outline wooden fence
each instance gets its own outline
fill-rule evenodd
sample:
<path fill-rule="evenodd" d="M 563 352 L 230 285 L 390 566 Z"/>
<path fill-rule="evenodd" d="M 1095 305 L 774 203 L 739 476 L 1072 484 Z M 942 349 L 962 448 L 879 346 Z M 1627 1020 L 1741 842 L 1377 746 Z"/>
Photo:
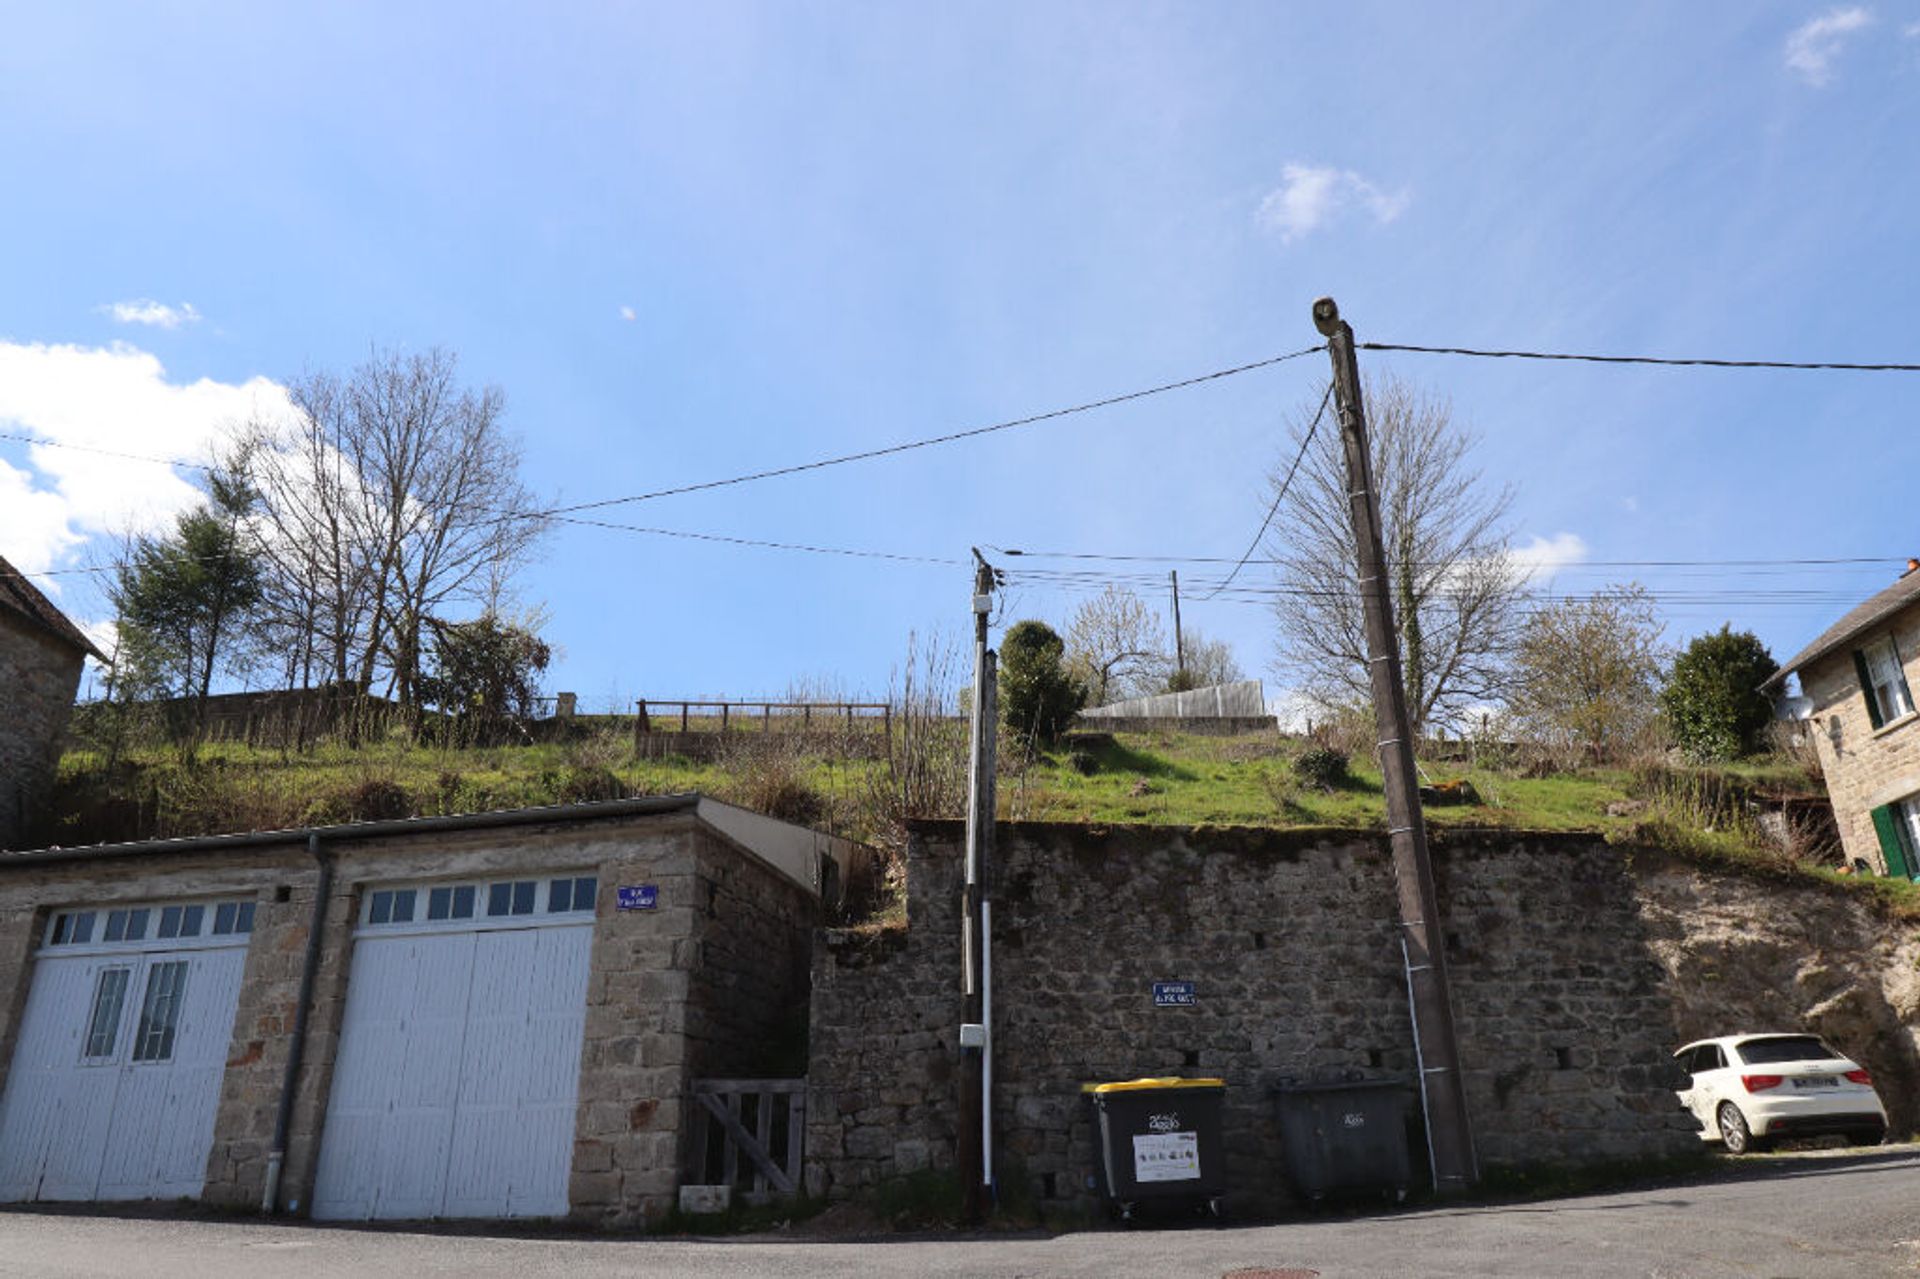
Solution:
<path fill-rule="evenodd" d="M 646 754 L 646 739 L 668 734 L 688 735 L 740 732 L 835 732 L 877 727 L 884 737 L 891 738 L 891 705 L 886 703 L 667 700 L 641 699 L 636 702 L 635 735 L 636 752 Z"/>
<path fill-rule="evenodd" d="M 759 1080 L 694 1080 L 692 1086 L 695 1103 L 691 1167 L 687 1169 L 688 1184 L 731 1186 L 748 1203 L 763 1203 L 776 1196 L 795 1195 L 801 1186 L 806 1118 L 806 1079 Z"/>

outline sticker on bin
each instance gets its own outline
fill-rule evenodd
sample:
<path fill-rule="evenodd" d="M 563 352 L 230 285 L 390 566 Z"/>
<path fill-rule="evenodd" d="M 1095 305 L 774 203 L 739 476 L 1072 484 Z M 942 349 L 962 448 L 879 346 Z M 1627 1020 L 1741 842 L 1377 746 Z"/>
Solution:
<path fill-rule="evenodd" d="M 1195 983 L 1190 981 L 1154 982 L 1152 988 L 1154 1007 L 1166 1007 L 1194 1006 L 1197 1002 Z"/>
<path fill-rule="evenodd" d="M 1192 1131 L 1166 1133 L 1137 1134 L 1133 1137 L 1135 1180 L 1140 1183 L 1198 1179 L 1200 1174 L 1197 1133 Z"/>

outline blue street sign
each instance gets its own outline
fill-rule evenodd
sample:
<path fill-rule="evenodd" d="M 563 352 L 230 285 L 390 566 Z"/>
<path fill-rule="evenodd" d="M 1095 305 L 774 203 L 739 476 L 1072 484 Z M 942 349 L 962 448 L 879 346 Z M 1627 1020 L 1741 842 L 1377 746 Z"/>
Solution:
<path fill-rule="evenodd" d="M 1152 987 L 1154 1007 L 1170 1007 L 1193 1006 L 1197 1003 L 1196 996 L 1195 983 L 1188 981 L 1177 982 L 1155 982 Z"/>
<path fill-rule="evenodd" d="M 637 886 L 619 886 L 616 891 L 617 895 L 617 908 L 622 911 L 637 910 L 651 910 L 657 908 L 658 892 L 656 885 L 639 885 Z"/>

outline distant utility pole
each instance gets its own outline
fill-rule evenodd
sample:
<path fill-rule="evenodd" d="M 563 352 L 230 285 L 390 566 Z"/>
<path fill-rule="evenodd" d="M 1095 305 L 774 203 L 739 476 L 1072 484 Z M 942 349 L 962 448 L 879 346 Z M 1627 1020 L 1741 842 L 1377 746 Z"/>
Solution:
<path fill-rule="evenodd" d="M 975 633 L 964 878 L 962 901 L 962 940 L 964 1015 L 960 1033 L 962 1060 L 958 1074 L 960 1130 L 958 1155 L 964 1180 L 966 1212 L 971 1219 L 980 1220 L 991 1205 L 993 1180 L 992 1119 L 992 993 L 990 879 L 996 816 L 997 656 L 988 648 L 989 618 L 997 574 L 976 549 L 973 553 L 977 565 L 971 602 Z"/>
<path fill-rule="evenodd" d="M 1328 342 L 1348 483 L 1351 519 L 1356 536 L 1372 695 L 1379 735 L 1379 746 L 1416 1054 L 1436 1193 L 1459 1193 L 1477 1181 L 1478 1171 L 1453 1022 L 1442 929 L 1417 784 L 1413 744 L 1398 650 L 1352 328 L 1340 318 L 1335 301 L 1324 297 L 1313 303 L 1313 323 Z"/>
<path fill-rule="evenodd" d="M 1184 656 L 1184 646 L 1181 625 L 1177 570 L 1169 570 L 1172 595 L 1172 608 L 1176 641 L 1176 663 L 1177 671 L 1183 674 L 1185 669 Z"/>

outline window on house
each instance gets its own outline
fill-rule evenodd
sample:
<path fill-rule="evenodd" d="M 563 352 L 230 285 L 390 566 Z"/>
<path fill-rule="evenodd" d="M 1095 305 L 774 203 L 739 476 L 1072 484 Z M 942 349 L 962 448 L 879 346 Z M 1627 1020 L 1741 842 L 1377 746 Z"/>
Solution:
<path fill-rule="evenodd" d="M 108 912 L 103 940 L 110 942 L 142 940 L 145 936 L 149 915 L 148 908 L 118 909 Z"/>
<path fill-rule="evenodd" d="M 54 945 L 84 945 L 92 940 L 96 914 L 90 912 L 63 912 L 55 916 L 49 944 Z"/>
<path fill-rule="evenodd" d="M 1920 793 L 1873 810 L 1871 815 L 1889 876 L 1920 880 Z"/>
<path fill-rule="evenodd" d="M 216 906 L 212 933 L 216 935 L 248 934 L 252 931 L 255 905 L 252 901 L 222 903 Z"/>
<path fill-rule="evenodd" d="M 196 937 L 201 934 L 205 915 L 205 906 L 196 904 L 187 906 L 170 906 L 162 908 L 157 936 L 163 939 Z"/>
<path fill-rule="evenodd" d="M 171 1060 L 184 992 L 187 967 L 186 960 L 154 964 L 148 971 L 148 978 L 132 1055 L 134 1062 Z"/>
<path fill-rule="evenodd" d="M 435 921 L 454 919 L 470 919 L 474 916 L 476 891 L 473 885 L 452 886 L 432 888 L 429 893 L 428 919 Z"/>
<path fill-rule="evenodd" d="M 416 903 L 416 890 L 412 889 L 374 891 L 371 895 L 367 922 L 374 925 L 411 922 L 414 918 Z"/>
<path fill-rule="evenodd" d="M 594 909 L 597 884 L 596 877 L 579 877 L 567 879 L 550 880 L 547 910 L 551 913 L 574 911 L 590 911 Z"/>
<path fill-rule="evenodd" d="M 491 917 L 530 914 L 534 911 L 537 882 L 532 880 L 492 883 L 488 892 L 487 915 Z"/>
<path fill-rule="evenodd" d="M 1893 638 L 1889 634 L 1855 652 L 1856 667 L 1873 726 L 1878 727 L 1913 713 L 1914 706 Z"/>
<path fill-rule="evenodd" d="M 130 969 L 123 967 L 102 969 L 97 983 L 95 996 L 90 1013 L 84 1058 L 93 1060 L 111 1057 L 114 1051 Z"/>

